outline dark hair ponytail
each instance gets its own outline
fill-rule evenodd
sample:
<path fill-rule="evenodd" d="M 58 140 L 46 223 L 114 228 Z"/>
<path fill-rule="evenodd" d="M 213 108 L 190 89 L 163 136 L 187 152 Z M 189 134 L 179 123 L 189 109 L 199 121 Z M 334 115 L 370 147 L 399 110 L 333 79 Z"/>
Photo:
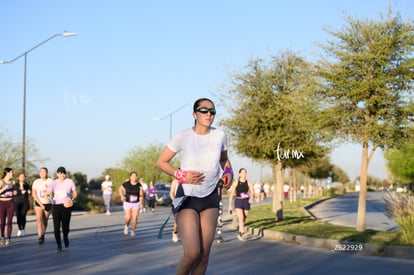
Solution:
<path fill-rule="evenodd" d="M 6 175 L 8 173 L 13 170 L 13 169 L 9 167 L 5 167 L 7 168 L 4 168 L 3 173 L 3 177 L 2 177 L 3 179 Z"/>

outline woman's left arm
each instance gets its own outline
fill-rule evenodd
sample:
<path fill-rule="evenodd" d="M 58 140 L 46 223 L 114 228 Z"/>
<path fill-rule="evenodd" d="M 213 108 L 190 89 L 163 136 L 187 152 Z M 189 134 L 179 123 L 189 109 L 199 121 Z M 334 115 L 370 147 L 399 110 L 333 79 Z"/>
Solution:
<path fill-rule="evenodd" d="M 142 186 L 140 189 L 139 195 L 140 209 L 141 209 L 145 208 L 144 201 L 144 194 Z"/>
<path fill-rule="evenodd" d="M 72 201 L 75 201 L 77 199 L 78 195 L 77 189 L 73 189 L 72 192 Z"/>
<path fill-rule="evenodd" d="M 253 202 L 254 191 L 254 187 L 251 181 L 248 181 L 249 193 L 249 203 L 252 204 Z"/>
<path fill-rule="evenodd" d="M 228 160 L 228 156 L 227 149 L 226 151 L 222 151 L 221 154 L 220 164 L 224 171 L 223 174 L 223 178 L 226 177 L 227 177 L 227 182 L 230 183 L 233 181 L 233 176 L 234 176 L 232 167 L 229 158 Z"/>

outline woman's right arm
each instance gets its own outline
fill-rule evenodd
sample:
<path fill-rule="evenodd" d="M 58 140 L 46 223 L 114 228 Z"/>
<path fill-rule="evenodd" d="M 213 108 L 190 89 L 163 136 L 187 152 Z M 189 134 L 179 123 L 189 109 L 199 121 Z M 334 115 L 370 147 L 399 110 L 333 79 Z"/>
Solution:
<path fill-rule="evenodd" d="M 157 160 L 156 164 L 157 164 L 158 169 L 167 174 L 174 177 L 174 174 L 177 169 L 173 167 L 170 163 L 171 159 L 177 154 L 167 147 L 164 148 L 164 149 Z"/>
<path fill-rule="evenodd" d="M 125 187 L 124 189 L 123 185 L 121 185 L 118 190 L 119 195 L 122 202 L 124 202 L 126 198 L 125 195 Z"/>
<path fill-rule="evenodd" d="M 42 204 L 38 196 L 36 188 L 32 188 L 32 198 L 33 198 L 35 202 L 41 206 Z"/>

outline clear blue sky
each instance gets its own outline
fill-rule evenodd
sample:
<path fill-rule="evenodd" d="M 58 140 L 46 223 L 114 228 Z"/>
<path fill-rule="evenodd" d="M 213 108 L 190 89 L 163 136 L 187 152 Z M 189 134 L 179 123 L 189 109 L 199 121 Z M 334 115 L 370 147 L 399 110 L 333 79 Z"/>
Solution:
<path fill-rule="evenodd" d="M 79 33 L 74 37 L 56 37 L 28 54 L 27 73 L 27 138 L 33 140 L 42 157 L 49 160 L 43 164 L 53 171 L 62 164 L 72 172 L 84 172 L 91 178 L 101 175 L 105 168 L 114 167 L 134 146 L 145 146 L 151 143 L 168 143 L 170 128 L 169 119 L 158 121 L 153 118 L 162 118 L 184 105 L 189 104 L 172 116 L 172 133 L 193 125 L 191 105 L 198 97 L 210 97 L 215 100 L 215 94 L 221 85 L 227 81 L 230 73 L 240 71 L 251 57 L 269 58 L 271 54 L 290 49 L 314 60 L 317 44 L 329 38 L 324 28 L 340 29 L 344 23 L 344 14 L 359 18 L 378 18 L 379 12 L 386 13 L 390 0 L 302 1 L 124 1 L 95 0 L 49 1 L 1 1 L 0 32 L 0 60 L 11 60 L 54 34 L 66 31 Z M 23 76 L 24 63 L 22 58 L 13 63 L 0 65 L 0 81 L 1 105 L 0 126 L 20 143 L 22 132 Z M 359 146 L 343 146 L 332 154 L 333 162 L 346 171 L 352 179 L 358 175 L 361 155 Z M 266 176 L 270 171 L 237 156 L 230 151 L 230 156 L 236 169 L 247 167 L 251 180 L 258 180 L 261 173 Z M 392 1 L 395 10 L 399 10 L 404 18 L 412 18 L 414 14 L 414 0 Z M 377 152 L 368 172 L 382 178 L 386 177 L 384 159 Z M 217 101 L 217 121 L 224 110 Z"/>

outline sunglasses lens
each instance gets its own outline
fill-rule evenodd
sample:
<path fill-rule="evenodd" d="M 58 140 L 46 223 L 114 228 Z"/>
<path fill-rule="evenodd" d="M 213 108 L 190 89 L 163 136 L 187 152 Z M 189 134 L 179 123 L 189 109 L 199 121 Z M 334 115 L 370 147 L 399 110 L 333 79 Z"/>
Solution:
<path fill-rule="evenodd" d="M 199 112 L 203 114 L 206 114 L 210 112 L 211 115 L 215 115 L 216 114 L 216 110 L 214 108 L 210 109 L 205 108 L 201 108 L 196 111 Z"/>

